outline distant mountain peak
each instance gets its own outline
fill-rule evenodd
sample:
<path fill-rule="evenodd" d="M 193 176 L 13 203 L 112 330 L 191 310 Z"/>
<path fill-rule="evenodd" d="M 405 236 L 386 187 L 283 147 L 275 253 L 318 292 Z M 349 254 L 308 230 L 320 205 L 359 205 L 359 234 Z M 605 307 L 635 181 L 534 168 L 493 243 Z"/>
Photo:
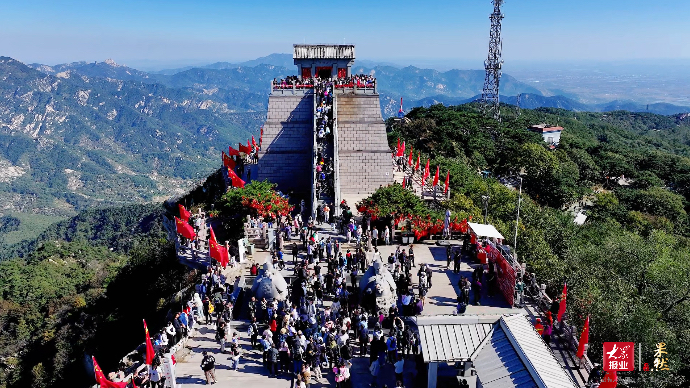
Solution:
<path fill-rule="evenodd" d="M 121 65 L 117 64 L 114 60 L 109 58 L 104 61 L 105 64 L 115 67 L 121 67 L 124 65 Z"/>

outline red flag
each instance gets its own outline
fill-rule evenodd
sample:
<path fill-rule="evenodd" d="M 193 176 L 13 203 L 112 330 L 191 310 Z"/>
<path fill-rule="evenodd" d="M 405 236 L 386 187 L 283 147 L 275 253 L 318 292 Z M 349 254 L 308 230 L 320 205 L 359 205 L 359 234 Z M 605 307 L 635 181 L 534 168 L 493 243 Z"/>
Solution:
<path fill-rule="evenodd" d="M 411 146 L 409 157 L 408 160 L 408 165 L 411 167 L 413 164 L 413 150 Z"/>
<path fill-rule="evenodd" d="M 232 183 L 233 187 L 243 188 L 245 185 L 245 181 L 244 181 L 236 175 L 232 177 Z"/>
<path fill-rule="evenodd" d="M 228 175 L 230 178 L 237 177 L 237 175 L 234 170 L 235 169 L 228 168 Z"/>
<path fill-rule="evenodd" d="M 439 179 L 439 166 L 437 166 L 437 170 L 434 177 L 433 181 L 433 185 L 434 187 L 438 185 Z"/>
<path fill-rule="evenodd" d="M 565 282 L 564 287 L 561 296 L 561 298 L 558 312 L 557 317 L 557 321 L 562 322 L 566 308 L 567 285 Z"/>
<path fill-rule="evenodd" d="M 188 221 L 191 215 L 191 213 L 185 209 L 185 208 L 182 204 L 178 204 L 179 214 L 180 214 L 180 218 L 185 221 Z"/>
<path fill-rule="evenodd" d="M 420 167 L 420 154 L 418 151 L 417 162 L 416 160 L 415 170 L 417 170 L 418 171 Z"/>
<path fill-rule="evenodd" d="M 427 178 L 428 180 L 430 173 L 429 168 L 429 158 L 426 163 L 423 175 L 423 183 L 426 184 Z"/>
<path fill-rule="evenodd" d="M 247 148 L 249 151 L 249 153 L 252 153 L 252 147 L 250 143 L 250 141 L 248 138 L 247 143 Z"/>
<path fill-rule="evenodd" d="M 127 386 L 127 382 L 113 382 L 108 380 L 105 376 L 102 370 L 98 364 L 94 356 L 92 356 L 93 363 L 94 367 L 94 371 L 96 382 L 101 388 L 123 388 Z"/>
<path fill-rule="evenodd" d="M 405 142 L 404 140 L 401 148 L 400 144 L 398 147 L 397 154 L 396 156 L 399 157 L 404 157 L 405 149 Z"/>
<path fill-rule="evenodd" d="M 444 194 L 447 194 L 449 189 L 449 170 L 448 170 L 445 182 L 445 185 Z"/>
<path fill-rule="evenodd" d="M 256 151 L 259 147 L 258 146 L 253 135 L 252 136 L 252 145 Z"/>
<path fill-rule="evenodd" d="M 584 355 L 585 350 L 585 346 L 588 342 L 589 332 L 589 316 L 587 316 L 584 327 L 579 340 L 578 346 L 577 357 L 581 359 Z"/>
<path fill-rule="evenodd" d="M 243 144 L 241 143 L 239 143 L 239 152 L 242 153 L 249 154 L 251 153 L 251 149 Z"/>
<path fill-rule="evenodd" d="M 219 250 L 219 246 L 216 239 L 215 234 L 211 226 L 210 229 L 210 236 L 208 241 L 209 243 L 209 254 L 211 258 L 215 259 L 222 265 L 223 265 L 222 260 L 222 255 L 221 255 Z"/>
<path fill-rule="evenodd" d="M 145 320 L 143 320 L 144 328 L 145 328 L 146 350 L 146 355 L 145 364 L 151 366 L 155 355 L 155 353 L 151 340 L 150 336 Z"/>
<path fill-rule="evenodd" d="M 193 240 L 197 237 L 191 225 L 181 219 L 175 216 L 177 233 L 178 233 L 184 237 Z"/>
<path fill-rule="evenodd" d="M 224 166 L 228 167 L 230 169 L 234 169 L 236 165 L 235 161 L 231 158 L 228 156 L 224 154 L 224 158 L 223 163 L 224 161 Z"/>
<path fill-rule="evenodd" d="M 240 151 L 239 151 L 235 149 L 231 146 L 229 146 L 228 156 L 240 156 Z"/>
<path fill-rule="evenodd" d="M 406 178 L 403 178 L 402 183 L 402 188 L 405 188 L 406 184 Z"/>
<path fill-rule="evenodd" d="M 616 388 L 617 384 L 617 373 L 616 369 L 611 371 L 605 371 L 605 374 L 602 378 L 602 380 L 599 386 L 599 388 Z"/>

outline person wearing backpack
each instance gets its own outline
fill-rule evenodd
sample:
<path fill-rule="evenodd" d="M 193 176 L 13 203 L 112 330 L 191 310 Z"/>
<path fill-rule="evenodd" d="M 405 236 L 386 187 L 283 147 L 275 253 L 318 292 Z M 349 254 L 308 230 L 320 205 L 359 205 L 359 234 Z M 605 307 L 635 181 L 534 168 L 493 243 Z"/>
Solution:
<path fill-rule="evenodd" d="M 200 365 L 201 368 L 204 372 L 206 380 L 206 384 L 216 384 L 215 369 L 215 358 L 211 355 L 210 355 L 205 351 L 202 352 L 203 357 L 202 361 Z"/>
<path fill-rule="evenodd" d="M 254 317 L 251 324 L 249 325 L 248 332 L 251 338 L 251 345 L 254 350 L 257 346 L 257 340 L 259 333 L 258 324 L 255 317 Z"/>
<path fill-rule="evenodd" d="M 395 336 L 396 335 L 390 335 L 386 343 L 388 355 L 388 361 L 392 364 L 396 363 L 397 345 L 397 340 Z"/>

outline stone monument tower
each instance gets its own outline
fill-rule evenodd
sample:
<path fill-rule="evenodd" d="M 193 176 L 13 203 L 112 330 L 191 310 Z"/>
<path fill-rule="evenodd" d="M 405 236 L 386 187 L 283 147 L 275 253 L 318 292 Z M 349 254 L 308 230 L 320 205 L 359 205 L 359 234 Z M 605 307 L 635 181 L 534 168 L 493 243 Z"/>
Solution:
<path fill-rule="evenodd" d="M 330 80 L 339 86 L 333 88 L 334 125 L 332 129 L 334 142 L 333 153 L 335 176 L 333 202 L 338 203 L 344 198 L 351 198 L 351 202 L 371 194 L 381 185 L 387 185 L 393 182 L 391 151 L 388 146 L 384 123 L 381 113 L 379 97 L 375 82 L 359 83 L 360 78 L 352 72 L 355 56 L 355 45 L 294 45 L 293 57 L 297 70 L 298 82 L 279 82 L 271 87 L 267 118 L 263 128 L 263 145 L 259 153 L 258 180 L 266 179 L 278 185 L 279 190 L 303 198 L 310 198 L 314 182 L 312 177 L 316 152 L 314 79 Z"/>

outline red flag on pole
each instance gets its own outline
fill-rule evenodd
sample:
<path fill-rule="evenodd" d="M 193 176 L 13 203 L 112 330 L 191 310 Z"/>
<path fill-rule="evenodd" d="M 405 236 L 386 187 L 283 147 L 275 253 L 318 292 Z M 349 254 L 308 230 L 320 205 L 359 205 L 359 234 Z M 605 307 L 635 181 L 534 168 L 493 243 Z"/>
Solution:
<path fill-rule="evenodd" d="M 182 204 L 178 204 L 179 214 L 180 214 L 180 218 L 185 221 L 188 221 L 191 215 L 191 213 L 185 209 L 185 208 Z"/>
<path fill-rule="evenodd" d="M 559 306 L 559 308 L 557 316 L 557 321 L 562 322 L 566 308 L 567 287 L 567 283 L 565 283 L 563 289 L 562 293 L 560 297 L 561 298 Z"/>
<path fill-rule="evenodd" d="M 232 177 L 232 183 L 233 187 L 243 188 L 245 185 L 245 181 L 244 181 L 236 175 Z"/>
<path fill-rule="evenodd" d="M 175 216 L 177 233 L 178 233 L 184 237 L 193 240 L 196 238 L 196 235 L 191 225 L 190 225 L 185 221 Z"/>
<path fill-rule="evenodd" d="M 402 146 L 398 146 L 397 157 L 404 157 L 405 149 L 405 142 L 404 140 Z"/>
<path fill-rule="evenodd" d="M 228 156 L 224 154 L 224 166 L 225 166 L 230 169 L 234 169 L 236 165 L 235 161 L 231 158 Z"/>
<path fill-rule="evenodd" d="M 253 135 L 252 136 L 252 140 L 251 138 L 252 143 L 252 147 L 253 146 L 255 150 L 258 150 L 259 147 L 258 146 Z"/>
<path fill-rule="evenodd" d="M 211 258 L 215 259 L 225 268 L 227 264 L 224 260 L 225 256 L 222 252 L 225 248 L 220 246 L 217 241 L 214 233 L 212 227 L 210 227 L 209 250 L 209 254 Z"/>
<path fill-rule="evenodd" d="M 449 170 L 448 170 L 445 182 L 445 185 L 444 194 L 448 194 L 449 186 Z"/>
<path fill-rule="evenodd" d="M 409 157 L 408 160 L 408 165 L 411 167 L 413 164 L 413 150 L 411 146 Z"/>
<path fill-rule="evenodd" d="M 415 170 L 418 171 L 420 167 L 420 154 L 418 151 L 417 159 L 415 167 Z"/>
<path fill-rule="evenodd" d="M 587 316 L 584 327 L 579 340 L 578 346 L 577 357 L 581 359 L 584 355 L 585 351 L 585 346 L 588 342 L 589 332 L 589 316 Z"/>
<path fill-rule="evenodd" d="M 396 152 L 396 156 L 399 156 L 400 150 L 400 138 L 398 138 L 397 143 Z"/>
<path fill-rule="evenodd" d="M 242 143 L 238 143 L 238 145 L 239 153 L 243 153 L 247 154 L 251 153 L 251 150 L 243 144 Z"/>
<path fill-rule="evenodd" d="M 428 179 L 430 174 L 429 159 L 428 159 L 426 163 L 423 175 L 423 183 L 426 183 L 427 179 Z"/>
<path fill-rule="evenodd" d="M 231 146 L 229 146 L 228 156 L 240 156 L 240 151 L 239 151 L 235 149 Z"/>
<path fill-rule="evenodd" d="M 92 358 L 94 369 L 95 378 L 98 385 L 102 388 L 123 388 L 127 386 L 127 382 L 114 382 L 110 381 L 105 377 L 104 373 L 98 364 L 94 356 Z"/>
<path fill-rule="evenodd" d="M 250 143 L 250 141 L 248 138 L 247 143 L 247 148 L 249 151 L 249 153 L 252 153 L 252 147 Z"/>
<path fill-rule="evenodd" d="M 439 166 L 437 166 L 437 170 L 434 177 L 433 181 L 433 185 L 434 187 L 438 185 L 439 179 Z"/>
<path fill-rule="evenodd" d="M 145 320 L 143 320 L 144 328 L 145 328 L 146 350 L 146 355 L 145 364 L 151 366 L 155 355 L 155 353 L 151 340 L 150 336 Z"/>

